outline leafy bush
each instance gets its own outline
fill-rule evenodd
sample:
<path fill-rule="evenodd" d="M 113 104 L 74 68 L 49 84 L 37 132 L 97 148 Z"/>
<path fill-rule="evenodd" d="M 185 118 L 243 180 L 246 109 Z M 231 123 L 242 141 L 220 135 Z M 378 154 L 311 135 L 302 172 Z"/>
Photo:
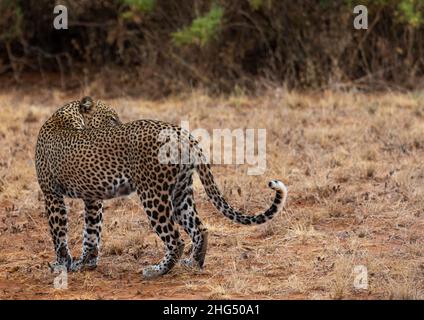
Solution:
<path fill-rule="evenodd" d="M 251 0 L 232 1 L 222 0 L 118 0 L 84 1 L 62 0 L 62 4 L 68 6 L 69 30 L 55 30 L 52 26 L 53 17 L 52 8 L 58 3 L 54 0 L 36 0 L 17 0 L 0 0 L 0 74 L 13 73 L 12 81 L 18 81 L 20 72 L 61 73 L 63 86 L 75 87 L 84 80 L 115 79 L 105 83 L 110 87 L 115 86 L 129 93 L 142 93 L 156 98 L 196 86 L 202 86 L 214 92 L 229 92 L 233 90 L 253 90 L 261 83 L 300 88 L 342 87 L 349 86 L 381 88 L 411 88 L 419 86 L 424 75 L 424 0 L 305 0 L 293 1 Z M 353 26 L 353 7 L 359 4 L 367 5 L 369 15 L 369 31 L 355 30 Z"/>
<path fill-rule="evenodd" d="M 205 46 L 208 43 L 214 38 L 216 38 L 221 22 L 224 11 L 223 8 L 216 4 L 213 4 L 209 12 L 205 15 L 201 17 L 194 19 L 190 26 L 186 27 L 181 30 L 177 32 L 172 33 L 172 37 L 175 44 L 179 46 L 190 44 L 195 44 L 201 47 Z"/>
<path fill-rule="evenodd" d="M 124 3 L 130 6 L 143 12 L 150 12 L 154 9 L 156 2 L 155 0 L 123 0 L 123 4 Z"/>
<path fill-rule="evenodd" d="M 401 15 L 401 18 L 409 24 L 414 27 L 418 27 L 422 24 L 423 20 L 422 13 L 424 6 L 424 2 L 421 0 L 402 0 L 398 5 L 398 13 L 402 14 Z"/>
<path fill-rule="evenodd" d="M 0 23 L 0 40 L 7 41 L 16 40 L 21 36 L 22 30 L 22 12 L 20 6 L 15 1 L 11 0 L 5 0 L 0 2 L 0 10 L 1 14 Z"/>

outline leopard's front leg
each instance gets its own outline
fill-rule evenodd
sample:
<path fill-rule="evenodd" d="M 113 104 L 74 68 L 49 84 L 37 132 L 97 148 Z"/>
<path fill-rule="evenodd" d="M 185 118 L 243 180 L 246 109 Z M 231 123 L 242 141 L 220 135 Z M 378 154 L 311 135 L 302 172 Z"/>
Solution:
<path fill-rule="evenodd" d="M 101 200 L 84 200 L 85 206 L 85 225 L 83 239 L 83 245 L 81 257 L 72 264 L 72 270 L 75 271 L 87 269 L 93 269 L 97 267 L 102 226 L 103 208 L 103 204 Z"/>
<path fill-rule="evenodd" d="M 49 223 L 50 233 L 52 237 L 54 245 L 56 256 L 56 261 L 49 265 L 53 268 L 65 266 L 69 271 L 72 263 L 72 259 L 69 250 L 67 242 L 67 212 L 66 207 L 64 201 L 63 195 L 55 193 L 44 193 L 45 203 Z"/>

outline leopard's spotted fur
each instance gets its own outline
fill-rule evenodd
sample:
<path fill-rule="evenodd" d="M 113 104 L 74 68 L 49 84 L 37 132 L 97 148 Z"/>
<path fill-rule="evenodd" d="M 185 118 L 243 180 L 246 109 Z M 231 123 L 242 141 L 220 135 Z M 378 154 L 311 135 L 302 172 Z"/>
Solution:
<path fill-rule="evenodd" d="M 276 191 L 273 203 L 267 211 L 253 216 L 244 214 L 232 208 L 223 197 L 216 184 L 210 169 L 196 140 L 187 132 L 176 125 L 154 120 L 140 120 L 127 123 L 121 123 L 115 111 L 100 102 L 96 104 L 89 98 L 85 98 L 81 101 L 74 101 L 61 108 L 50 117 L 41 128 L 36 147 L 36 167 L 38 180 L 45 199 L 50 228 L 54 243 L 58 265 L 64 265 L 70 270 L 78 270 L 82 268 L 94 268 L 97 264 L 102 223 L 103 208 L 102 200 L 137 192 L 153 228 L 166 246 L 166 255 L 159 264 L 146 268 L 143 273 L 145 277 L 150 278 L 167 273 L 181 257 L 184 246 L 177 225 L 181 226 L 191 237 L 193 244 L 190 258 L 183 261 L 186 265 L 203 267 L 207 245 L 207 231 L 197 214 L 193 197 L 192 180 L 193 172 L 197 171 L 208 196 L 216 208 L 228 218 L 241 224 L 260 224 L 269 220 L 282 209 L 287 197 L 287 189 L 282 182 L 276 180 L 269 182 L 269 187 Z M 82 257 L 76 261 L 72 261 L 67 244 L 67 214 L 64 202 L 64 196 L 83 199 L 85 203 L 85 226 Z M 165 145 L 170 146 L 165 153 L 168 159 L 179 159 L 183 148 L 187 146 L 193 156 L 189 162 L 165 162 L 161 158 Z M 178 139 L 178 143 L 163 135 L 164 132 L 172 132 Z"/>

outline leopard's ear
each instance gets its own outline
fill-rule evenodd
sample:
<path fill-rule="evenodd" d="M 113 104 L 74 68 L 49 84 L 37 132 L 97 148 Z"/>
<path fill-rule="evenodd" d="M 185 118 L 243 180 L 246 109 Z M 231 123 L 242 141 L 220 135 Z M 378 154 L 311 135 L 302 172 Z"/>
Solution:
<path fill-rule="evenodd" d="M 80 102 L 80 106 L 79 108 L 81 113 L 90 113 L 92 110 L 94 106 L 94 104 L 93 100 L 90 96 L 86 96 L 82 98 Z"/>

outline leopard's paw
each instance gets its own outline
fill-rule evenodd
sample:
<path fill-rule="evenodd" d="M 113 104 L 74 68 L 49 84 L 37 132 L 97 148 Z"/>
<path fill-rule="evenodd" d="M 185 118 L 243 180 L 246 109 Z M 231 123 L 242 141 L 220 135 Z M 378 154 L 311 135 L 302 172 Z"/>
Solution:
<path fill-rule="evenodd" d="M 97 259 L 87 259 L 82 257 L 78 259 L 73 261 L 72 265 L 71 263 L 70 271 L 76 272 L 80 271 L 93 270 L 97 268 Z"/>

